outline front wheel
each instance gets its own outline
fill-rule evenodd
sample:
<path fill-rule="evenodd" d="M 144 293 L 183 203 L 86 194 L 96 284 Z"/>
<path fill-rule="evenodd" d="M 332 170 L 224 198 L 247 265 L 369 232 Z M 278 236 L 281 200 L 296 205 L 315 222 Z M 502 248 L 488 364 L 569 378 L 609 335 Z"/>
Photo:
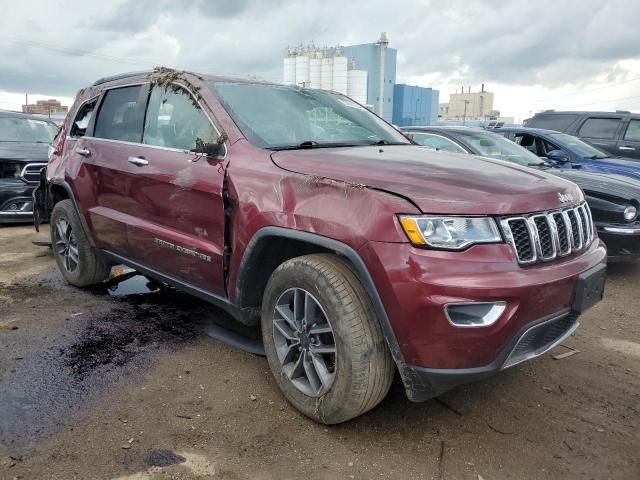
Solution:
<path fill-rule="evenodd" d="M 82 227 L 80 218 L 71 200 L 66 199 L 57 203 L 52 211 L 50 223 L 51 239 L 54 257 L 63 276 L 67 282 L 75 286 L 84 287 L 99 283 L 109 276 L 110 269 L 90 244 Z"/>
<path fill-rule="evenodd" d="M 289 260 L 276 269 L 269 280 L 264 294 L 262 310 L 262 335 L 267 358 L 272 372 L 279 387 L 289 402 L 306 415 L 317 421 L 327 424 L 335 424 L 349 420 L 370 410 L 383 400 L 389 390 L 394 374 L 393 361 L 367 293 L 347 263 L 336 255 L 314 254 Z"/>

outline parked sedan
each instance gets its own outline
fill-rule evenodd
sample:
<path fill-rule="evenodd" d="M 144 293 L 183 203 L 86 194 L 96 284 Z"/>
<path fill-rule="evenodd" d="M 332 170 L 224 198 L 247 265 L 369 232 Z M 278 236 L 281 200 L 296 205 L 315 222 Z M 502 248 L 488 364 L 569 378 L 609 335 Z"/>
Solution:
<path fill-rule="evenodd" d="M 39 181 L 39 172 L 47 163 L 47 156 L 48 145 L 53 139 L 58 129 L 54 123 L 39 117 L 14 112 L 0 111 L 0 223 L 31 222 L 33 218 L 32 205 L 32 191 Z"/>
<path fill-rule="evenodd" d="M 613 156 L 609 153 L 589 144 L 574 136 L 551 130 L 521 127 L 506 127 L 492 130 L 519 144 L 539 157 L 544 158 L 562 168 L 573 168 L 577 165 L 589 170 L 604 173 L 613 173 L 632 177 L 640 180 L 640 162 L 626 158 Z"/>
<path fill-rule="evenodd" d="M 464 127 L 408 127 L 401 130 L 417 143 L 434 150 L 472 154 L 511 162 L 547 171 L 578 184 L 584 191 L 591 210 L 600 237 L 607 245 L 610 258 L 626 259 L 640 254 L 640 220 L 638 216 L 640 205 L 640 181 L 635 180 L 621 175 L 592 172 L 582 168 L 559 168 L 540 158 L 527 149 L 522 147 L 498 134 L 479 129 Z"/>

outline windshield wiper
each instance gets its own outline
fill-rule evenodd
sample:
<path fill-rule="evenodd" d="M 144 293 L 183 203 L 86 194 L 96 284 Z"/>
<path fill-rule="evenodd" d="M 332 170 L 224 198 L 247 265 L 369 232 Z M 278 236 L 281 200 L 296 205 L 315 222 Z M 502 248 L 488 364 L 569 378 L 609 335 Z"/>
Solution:
<path fill-rule="evenodd" d="M 320 143 L 316 141 L 312 140 L 308 140 L 300 143 L 296 145 L 288 145 L 271 147 L 272 150 L 290 150 L 305 149 L 324 148 L 345 147 L 349 147 L 360 146 L 363 144 L 337 143 Z"/>
<path fill-rule="evenodd" d="M 406 142 L 390 142 L 386 140 L 379 140 L 368 144 L 374 146 L 393 145 L 410 145 L 410 143 Z"/>
<path fill-rule="evenodd" d="M 594 156 L 583 157 L 586 159 L 601 159 L 612 158 L 609 156 L 593 155 Z"/>

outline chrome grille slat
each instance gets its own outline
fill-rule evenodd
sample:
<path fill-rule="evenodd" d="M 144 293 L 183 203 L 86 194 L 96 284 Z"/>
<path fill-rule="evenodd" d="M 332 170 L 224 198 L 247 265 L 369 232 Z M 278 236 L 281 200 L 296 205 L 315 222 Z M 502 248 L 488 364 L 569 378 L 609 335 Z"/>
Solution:
<path fill-rule="evenodd" d="M 587 248 L 595 238 L 595 233 L 592 221 L 591 213 L 586 202 L 579 206 L 500 219 L 500 225 L 507 241 L 513 248 L 520 264 L 531 264 L 543 261 L 550 261 L 558 257 L 563 257 Z"/>

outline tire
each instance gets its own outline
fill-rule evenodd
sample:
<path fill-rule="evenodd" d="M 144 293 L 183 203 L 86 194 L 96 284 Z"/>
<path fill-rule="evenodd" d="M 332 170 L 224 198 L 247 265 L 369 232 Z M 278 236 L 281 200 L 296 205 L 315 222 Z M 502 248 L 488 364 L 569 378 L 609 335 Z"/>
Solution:
<path fill-rule="evenodd" d="M 262 336 L 267 359 L 276 382 L 287 400 L 306 416 L 325 424 L 335 424 L 347 421 L 368 411 L 380 403 L 388 393 L 394 376 L 395 366 L 368 295 L 348 263 L 333 254 L 313 254 L 292 259 L 279 266 L 270 277 L 264 293 L 262 308 Z M 307 333 L 302 333 L 304 321 L 296 320 L 295 311 L 302 312 L 302 308 L 294 309 L 290 306 L 304 298 L 303 305 L 313 300 L 316 304 L 314 314 L 299 316 L 314 318 L 312 327 L 307 324 Z M 328 327 L 332 332 L 316 335 L 312 332 L 326 332 Z M 332 338 L 335 354 L 330 354 Z M 304 358 L 312 370 L 306 369 Z M 292 328 L 292 319 L 299 329 Z M 316 361 L 321 354 L 321 365 Z"/>
<path fill-rule="evenodd" d="M 100 257 L 97 251 L 90 244 L 84 230 L 79 216 L 71 200 L 66 199 L 59 202 L 54 206 L 51 216 L 50 225 L 51 240 L 54 256 L 63 277 L 70 284 L 79 287 L 84 287 L 100 283 L 109 277 L 110 268 Z"/>

